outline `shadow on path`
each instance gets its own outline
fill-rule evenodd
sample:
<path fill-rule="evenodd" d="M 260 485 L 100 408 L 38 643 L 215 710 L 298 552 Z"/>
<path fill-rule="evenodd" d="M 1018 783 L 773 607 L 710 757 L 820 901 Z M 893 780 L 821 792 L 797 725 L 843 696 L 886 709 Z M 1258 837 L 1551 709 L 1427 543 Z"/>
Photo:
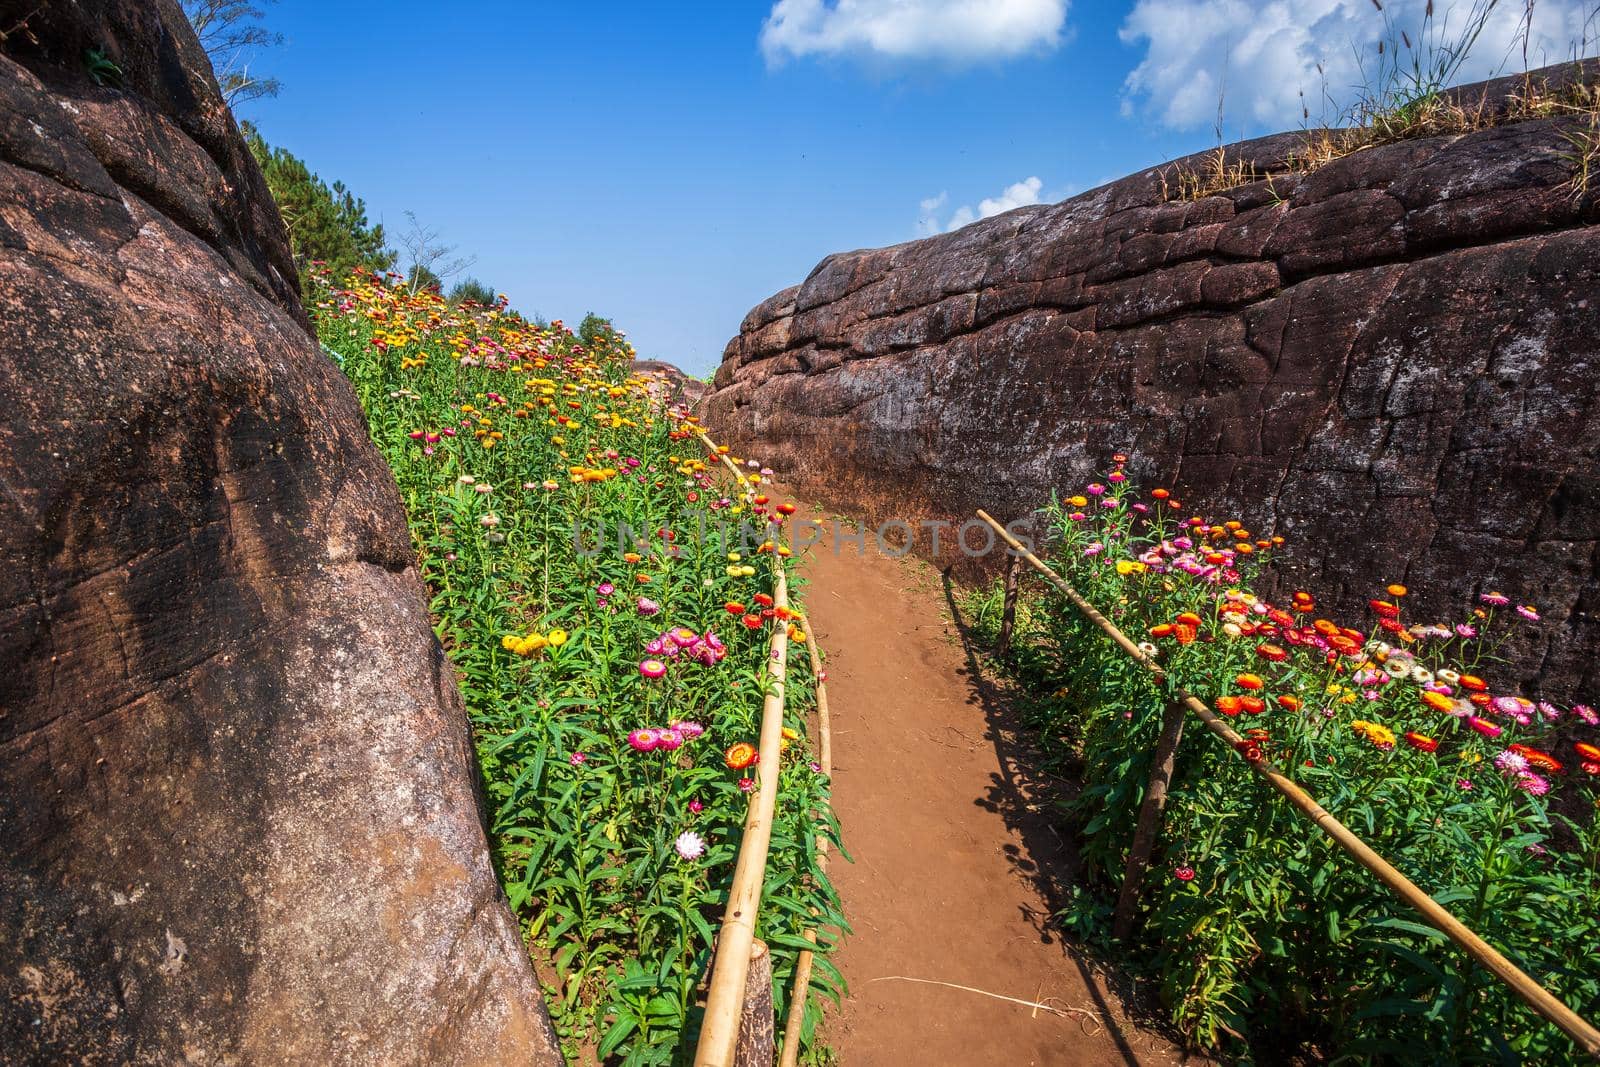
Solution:
<path fill-rule="evenodd" d="M 959 671 L 970 690 L 971 699 L 984 713 L 1000 770 L 994 775 L 988 796 L 974 803 L 1000 815 L 1025 844 L 1021 849 L 1008 845 L 1004 850 L 1016 871 L 1032 882 L 1049 911 L 1023 916 L 1038 931 L 1040 942 L 1057 944 L 1077 968 L 1114 1043 L 1130 1065 L 1139 1062 L 1105 989 L 1112 987 L 1115 1000 L 1130 1012 L 1136 1012 L 1142 1025 L 1170 1034 L 1170 1023 L 1141 1001 L 1131 982 L 1116 973 L 1088 966 L 1082 949 L 1070 945 L 1053 917 L 1068 905 L 1070 887 L 1082 878 L 1082 863 L 1072 842 L 1052 822 L 1061 802 L 1071 797 L 1077 784 L 1042 772 L 1043 758 L 1006 688 L 994 681 L 984 669 L 975 629 L 962 611 L 949 570 L 941 572 L 943 599 L 961 645 L 966 665 Z"/>

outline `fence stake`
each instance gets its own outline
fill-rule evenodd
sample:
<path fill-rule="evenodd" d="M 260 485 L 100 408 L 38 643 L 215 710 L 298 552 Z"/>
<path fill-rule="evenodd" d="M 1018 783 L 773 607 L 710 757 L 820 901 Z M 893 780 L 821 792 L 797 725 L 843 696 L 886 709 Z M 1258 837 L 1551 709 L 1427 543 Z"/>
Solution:
<path fill-rule="evenodd" d="M 1003 609 L 996 652 L 1003 655 L 1009 650 L 1012 639 L 1019 585 L 1020 569 L 1017 555 L 1007 552 L 1004 577 Z"/>
<path fill-rule="evenodd" d="M 1131 932 L 1136 905 L 1155 842 L 1183 731 L 1185 709 L 1181 703 L 1171 701 L 1165 709 L 1161 729 L 1153 755 L 1151 771 L 1126 865 L 1113 923 L 1113 938 L 1124 941 Z"/>
<path fill-rule="evenodd" d="M 1318 804 L 1313 797 L 1266 760 L 1249 763 L 1275 789 L 1404 902 L 1412 907 L 1515 993 L 1526 1004 L 1573 1039 L 1591 1058 L 1600 1059 L 1600 1032 L 1466 926 Z M 1163 681 L 1167 672 L 1057 574 L 981 508 L 975 513 L 1081 612 L 1135 660 Z M 1235 746 L 1244 740 L 1225 721 L 1191 693 L 1177 689 L 1182 704 L 1197 714 L 1208 728 Z"/>
<path fill-rule="evenodd" d="M 767 945 L 757 938 L 752 943 L 734 1061 L 735 1067 L 773 1067 L 775 1052 L 775 1016 L 774 1012 L 771 957 Z"/>
<path fill-rule="evenodd" d="M 779 1067 L 795 1067 L 800 1049 L 800 1041 L 814 955 L 811 949 L 798 952 Z M 820 653 L 808 614 L 801 621 L 805 633 L 813 675 L 817 680 L 815 689 L 819 740 L 819 762 L 824 779 L 831 783 L 831 717 Z M 827 837 L 818 835 L 818 866 L 826 874 L 829 844 Z M 807 927 L 802 936 L 809 942 L 815 945 L 817 938 L 815 929 Z"/>

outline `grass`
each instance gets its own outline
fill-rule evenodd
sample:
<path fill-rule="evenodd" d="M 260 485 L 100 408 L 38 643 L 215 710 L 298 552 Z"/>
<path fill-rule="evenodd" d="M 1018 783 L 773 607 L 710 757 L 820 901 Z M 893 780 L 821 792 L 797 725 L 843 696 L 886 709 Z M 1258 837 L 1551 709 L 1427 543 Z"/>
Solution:
<path fill-rule="evenodd" d="M 1567 157 L 1574 171 L 1569 185 L 1575 199 L 1586 195 L 1600 159 L 1600 80 L 1557 80 L 1525 73 L 1521 89 L 1497 104 L 1487 97 L 1449 89 L 1481 35 L 1499 0 L 1475 0 L 1456 32 L 1448 31 L 1449 13 L 1437 18 L 1430 0 L 1416 41 L 1393 22 L 1390 13 L 1374 0 L 1387 28 L 1377 47 L 1376 64 L 1362 64 L 1365 81 L 1338 127 L 1303 131 L 1302 143 L 1279 163 L 1266 168 L 1240 157 L 1221 143 L 1223 101 L 1219 99 L 1216 148 L 1203 154 L 1197 164 L 1177 163 L 1161 169 L 1159 176 L 1163 201 L 1194 201 L 1277 176 L 1304 175 L 1357 152 L 1409 140 L 1463 134 L 1538 119 L 1570 119 L 1575 127 L 1562 134 L 1573 147 Z M 1527 41 L 1533 5 L 1525 2 L 1522 38 Z"/>

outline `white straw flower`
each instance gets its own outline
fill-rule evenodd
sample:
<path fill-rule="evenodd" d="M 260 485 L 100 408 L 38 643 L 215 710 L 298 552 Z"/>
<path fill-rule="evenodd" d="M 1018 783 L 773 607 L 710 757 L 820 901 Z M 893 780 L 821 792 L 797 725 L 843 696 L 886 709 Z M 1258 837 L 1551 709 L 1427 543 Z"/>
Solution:
<path fill-rule="evenodd" d="M 703 838 L 694 831 L 685 831 L 677 837 L 674 847 L 680 857 L 687 861 L 697 860 L 703 855 L 706 849 L 706 844 Z"/>

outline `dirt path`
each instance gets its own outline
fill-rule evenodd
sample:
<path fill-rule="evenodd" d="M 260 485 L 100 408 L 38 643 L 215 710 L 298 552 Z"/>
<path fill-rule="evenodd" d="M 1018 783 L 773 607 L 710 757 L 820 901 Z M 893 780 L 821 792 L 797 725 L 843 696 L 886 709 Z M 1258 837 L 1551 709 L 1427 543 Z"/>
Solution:
<path fill-rule="evenodd" d="M 855 931 L 836 958 L 852 992 L 828 1025 L 828 1038 L 846 1067 L 862 1065 L 1164 1064 L 1182 1062 L 1170 1043 L 1129 1023 L 1114 992 L 1064 945 L 1048 924 L 1062 880 L 1070 877 L 1071 855 L 1040 811 L 1026 773 L 1028 755 L 999 696 L 983 683 L 951 617 L 953 603 L 939 573 L 921 561 L 891 559 L 872 549 L 835 552 L 823 545 L 812 549 L 802 571 L 812 582 L 806 601 L 824 653 L 834 720 L 834 802 L 854 864 L 836 862 L 833 875 Z M 904 977 L 951 983 L 1078 1012 L 1065 1018 L 962 990 L 905 981 Z"/>

